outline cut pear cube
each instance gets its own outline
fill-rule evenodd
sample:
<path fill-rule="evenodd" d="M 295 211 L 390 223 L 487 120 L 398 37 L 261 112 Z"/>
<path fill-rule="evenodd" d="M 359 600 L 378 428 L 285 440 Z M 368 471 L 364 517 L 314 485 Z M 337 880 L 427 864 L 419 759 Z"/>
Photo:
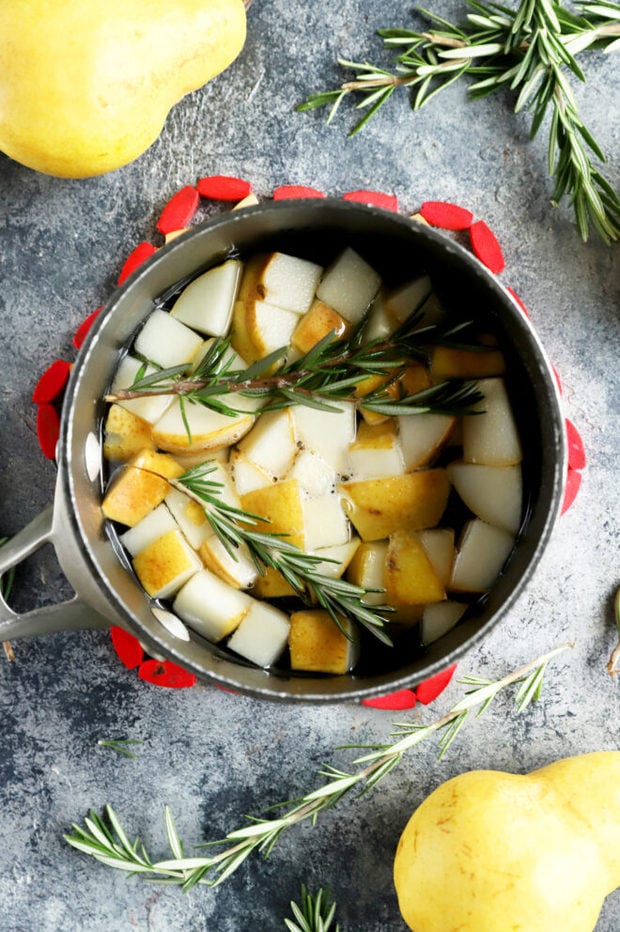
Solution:
<path fill-rule="evenodd" d="M 424 607 L 420 630 L 421 643 L 427 645 L 437 640 L 454 628 L 467 609 L 467 604 L 449 600 L 437 603 L 429 604 Z"/>
<path fill-rule="evenodd" d="M 333 491 L 336 479 L 336 472 L 321 456 L 309 450 L 300 450 L 297 454 L 293 465 L 286 478 L 297 480 L 304 494 L 310 497 L 322 496 Z"/>
<path fill-rule="evenodd" d="M 256 301 L 251 303 L 236 301 L 233 312 L 233 346 L 249 363 L 258 360 L 281 348 L 289 345 L 299 317 L 295 312 L 278 307 L 265 301 Z"/>
<path fill-rule="evenodd" d="M 115 461 L 124 462 L 144 449 L 154 449 L 154 444 L 152 436 L 151 424 L 119 404 L 112 404 L 109 409 L 105 420 L 103 453 L 106 459 Z"/>
<path fill-rule="evenodd" d="M 358 547 L 347 571 L 347 577 L 350 582 L 367 590 L 376 589 L 385 591 L 385 569 L 388 546 L 387 541 L 362 542 Z M 364 603 L 370 605 L 380 605 L 386 602 L 385 592 L 380 592 L 369 592 L 362 598 Z"/>
<path fill-rule="evenodd" d="M 238 589 L 248 589 L 253 585 L 258 575 L 258 570 L 247 547 L 242 544 L 237 549 L 232 548 L 233 556 L 228 550 L 217 535 L 213 535 L 203 542 L 199 549 L 200 557 L 207 568 L 230 585 Z"/>
<path fill-rule="evenodd" d="M 434 459 L 442 448 L 448 441 L 456 419 L 451 416 L 432 413 L 411 415 L 398 416 L 399 438 L 406 470 L 410 471 L 426 465 Z"/>
<path fill-rule="evenodd" d="M 518 531 L 521 520 L 522 504 L 522 477 L 520 465 L 510 466 L 492 466 L 458 462 L 453 462 L 447 468 L 449 478 L 464 504 L 478 517 L 487 523 L 514 534 Z"/>
<path fill-rule="evenodd" d="M 205 509 L 197 502 L 178 489 L 172 489 L 166 497 L 165 502 L 187 540 L 194 549 L 198 550 L 203 543 L 215 533 L 206 516 Z"/>
<path fill-rule="evenodd" d="M 282 478 L 291 468 L 298 450 L 296 442 L 294 425 L 289 408 L 276 411 L 267 412 L 261 416 L 252 430 L 238 445 L 238 449 L 254 466 L 258 467 L 273 478 Z"/>
<path fill-rule="evenodd" d="M 120 542 L 132 557 L 135 556 L 156 540 L 168 532 L 177 529 L 178 525 L 166 504 L 162 503 L 151 511 L 134 526 L 119 536 Z"/>
<path fill-rule="evenodd" d="M 315 300 L 308 312 L 301 317 L 291 338 L 292 346 L 302 354 L 306 353 L 319 342 L 330 334 L 336 339 L 344 337 L 350 329 L 349 325 L 341 315 L 322 301 Z"/>
<path fill-rule="evenodd" d="M 305 549 L 304 511 L 300 487 L 296 480 L 286 480 L 248 493 L 241 497 L 241 505 L 244 510 L 265 519 L 264 521 L 257 521 L 252 527 L 257 531 L 284 535 L 283 539 L 301 549 Z"/>
<path fill-rule="evenodd" d="M 254 600 L 248 613 L 234 632 L 228 643 L 228 647 L 239 655 L 261 667 L 269 667 L 277 661 L 287 646 L 290 624 L 288 616 L 283 612 L 267 603 Z"/>
<path fill-rule="evenodd" d="M 346 475 L 348 468 L 348 457 L 349 447 L 355 437 L 355 408 L 352 403 L 333 403 L 333 407 L 339 408 L 337 412 L 328 412 L 302 405 L 296 405 L 291 409 L 298 443 L 305 449 L 319 455 L 338 475 Z"/>
<path fill-rule="evenodd" d="M 185 288 L 175 303 L 171 311 L 171 317 L 202 333 L 215 336 L 225 336 L 229 330 L 243 265 L 239 260 L 230 259 L 200 275 Z"/>
<path fill-rule="evenodd" d="M 138 335 L 135 342 L 135 351 L 143 357 L 155 363 L 163 368 L 167 368 L 190 363 L 196 355 L 202 345 L 203 341 L 199 335 L 179 321 L 174 319 L 169 313 L 157 308 L 150 315 Z"/>
<path fill-rule="evenodd" d="M 341 484 L 337 488 L 344 498 L 349 517 L 362 540 L 379 540 L 387 537 L 402 528 L 417 530 L 436 526 L 445 510 L 450 490 L 450 484 L 444 469 L 430 469 L 388 478 L 357 481 Z"/>
<path fill-rule="evenodd" d="M 439 579 L 445 588 L 448 584 L 451 576 L 455 553 L 454 532 L 452 528 L 431 528 L 418 531 L 417 535 Z"/>
<path fill-rule="evenodd" d="M 433 348 L 431 359 L 431 371 L 434 381 L 439 382 L 452 378 L 476 379 L 503 375 L 505 371 L 505 361 L 502 352 L 492 347 L 486 347 L 479 350 L 471 350 L 461 349 L 444 346 L 437 346 Z"/>
<path fill-rule="evenodd" d="M 522 449 L 510 402 L 503 380 L 498 378 L 479 380 L 478 386 L 484 397 L 478 408 L 483 413 L 464 416 L 462 421 L 463 441 L 463 458 L 464 462 L 496 466 L 508 466 L 518 464 L 522 459 Z"/>
<path fill-rule="evenodd" d="M 265 258 L 262 270 L 258 278 L 258 290 L 260 297 L 270 304 L 293 312 L 298 315 L 305 314 L 310 308 L 324 269 L 315 263 L 279 252 L 274 252 Z"/>
<path fill-rule="evenodd" d="M 203 405 L 187 401 L 182 405 L 180 399 L 175 399 L 153 428 L 153 438 L 161 449 L 177 454 L 202 453 L 227 447 L 239 440 L 252 428 L 255 419 L 251 413 L 240 413 L 233 417 L 222 414 Z M 188 435 L 187 424 L 190 432 Z"/>
<path fill-rule="evenodd" d="M 154 598 L 168 598 L 175 594 L 188 579 L 202 568 L 202 562 L 196 553 L 189 545 L 178 528 L 166 533 L 139 552 L 133 560 L 133 566 L 137 576 L 146 592 Z"/>
<path fill-rule="evenodd" d="M 102 502 L 103 515 L 110 520 L 132 527 L 162 502 L 170 489 L 167 479 L 178 478 L 184 470 L 169 455 L 148 450 L 144 450 L 127 463 L 113 479 Z"/>
<path fill-rule="evenodd" d="M 432 292 L 432 284 L 430 278 L 424 275 L 394 289 L 386 294 L 384 302 L 386 310 L 397 323 L 403 323 L 415 311 L 422 306 Z"/>
<path fill-rule="evenodd" d="M 384 294 L 380 291 L 375 298 L 370 309 L 363 331 L 362 339 L 364 344 L 374 340 L 384 340 L 388 339 L 396 328 L 397 324 L 388 312 L 385 305 Z"/>
<path fill-rule="evenodd" d="M 446 599 L 445 589 L 417 535 L 405 530 L 399 530 L 390 536 L 386 558 L 385 581 L 387 603 L 398 609 L 405 609 L 409 606 L 417 606 Z"/>
<path fill-rule="evenodd" d="M 466 524 L 458 547 L 449 588 L 454 591 L 482 593 L 488 591 L 496 580 L 514 545 L 514 536 L 506 531 L 486 523 L 476 518 Z"/>
<path fill-rule="evenodd" d="M 160 395 L 145 396 L 141 398 L 126 400 L 120 400 L 116 402 L 122 407 L 151 424 L 155 423 L 163 414 L 173 401 L 172 396 Z M 135 357 L 127 355 L 121 361 L 116 371 L 111 388 L 112 395 L 123 389 L 130 389 L 140 371 L 144 366 L 144 375 L 151 375 L 157 372 L 156 368 L 149 365 L 145 367 L 143 363 Z"/>
<path fill-rule="evenodd" d="M 273 483 L 273 477 L 257 466 L 249 460 L 239 451 L 235 449 L 230 455 L 229 463 L 237 495 L 242 496 L 257 489 L 262 488 Z"/>
<path fill-rule="evenodd" d="M 259 598 L 268 599 L 294 596 L 296 593 L 294 589 L 287 581 L 281 573 L 272 567 L 266 567 L 264 573 L 258 575 L 255 582 L 252 590 L 253 594 Z"/>
<path fill-rule="evenodd" d="M 388 477 L 402 474 L 406 471 L 397 430 L 397 426 L 393 418 L 379 424 L 370 425 L 363 421 L 359 425 L 356 438 L 349 448 L 349 465 L 350 475 L 357 480 Z"/>
<path fill-rule="evenodd" d="M 341 623 L 346 633 L 342 632 L 327 611 L 319 609 L 307 609 L 292 613 L 290 620 L 289 645 L 292 670 L 337 674 L 343 674 L 354 668 L 359 652 L 358 645 L 352 623 L 347 619 L 343 619 Z"/>
<path fill-rule="evenodd" d="M 319 548 L 329 547 L 348 543 L 350 535 L 349 523 L 342 507 L 340 497 L 334 493 L 302 501 L 304 537 L 304 550 L 313 551 Z"/>
<path fill-rule="evenodd" d="M 381 279 L 377 272 L 351 248 L 347 247 L 337 258 L 326 271 L 317 289 L 317 297 L 335 310 L 350 323 L 355 324 L 361 320 L 380 287 Z"/>
<path fill-rule="evenodd" d="M 315 565 L 316 571 L 331 578 L 341 578 L 344 574 L 354 557 L 361 542 L 359 538 L 356 536 L 346 543 L 337 545 L 319 548 L 313 551 L 314 555 L 322 557 L 324 561 Z"/>
<path fill-rule="evenodd" d="M 235 630 L 252 607 L 253 600 L 248 594 L 230 586 L 209 570 L 203 569 L 197 573 L 180 589 L 173 603 L 173 611 L 194 630 L 212 642 L 219 642 Z"/>

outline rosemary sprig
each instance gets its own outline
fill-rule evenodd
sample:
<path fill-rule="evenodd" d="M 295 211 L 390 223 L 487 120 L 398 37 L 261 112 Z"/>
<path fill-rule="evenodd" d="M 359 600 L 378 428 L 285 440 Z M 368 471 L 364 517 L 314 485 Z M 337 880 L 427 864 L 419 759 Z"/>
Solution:
<path fill-rule="evenodd" d="M 362 344 L 358 333 L 348 340 L 337 340 L 331 332 L 300 358 L 273 371 L 273 367 L 282 362 L 289 348 L 283 347 L 243 369 L 235 369 L 228 336 L 215 338 L 202 362 L 188 375 L 186 366 L 177 366 L 144 376 L 140 373 L 131 387 L 107 396 L 105 400 L 111 402 L 151 395 L 173 394 L 181 397 L 185 402 L 204 405 L 228 417 L 247 412 L 247 408 L 235 407 L 234 394 L 261 399 L 264 403 L 258 413 L 275 410 L 290 405 L 301 404 L 329 412 L 338 410 L 336 403 L 348 402 L 383 414 L 386 402 L 393 401 L 385 386 L 359 398 L 354 388 L 371 375 L 386 376 L 391 384 L 412 359 L 424 357 L 423 347 L 433 338 L 446 342 L 452 333 L 443 333 L 436 327 L 415 328 L 421 319 L 416 313 L 387 340 L 374 340 Z M 439 413 L 460 414 L 468 411 L 483 398 L 473 382 L 453 380 L 399 399 L 399 414 Z"/>
<path fill-rule="evenodd" d="M 188 494 L 203 506 L 209 523 L 231 556 L 236 559 L 239 548 L 247 548 L 259 572 L 264 573 L 266 567 L 279 571 L 305 604 L 318 604 L 327 611 L 344 635 L 351 639 L 351 634 L 343 623 L 344 618 L 361 625 L 390 647 L 391 639 L 384 629 L 385 621 L 379 611 L 391 612 L 390 606 L 378 606 L 372 609 L 362 602 L 366 594 L 383 590 L 368 590 L 342 579 L 324 575 L 317 566 L 324 561 L 323 557 L 303 551 L 280 535 L 256 530 L 256 523 L 264 522 L 264 518 L 227 504 L 221 498 L 221 484 L 207 477 L 216 469 L 210 462 L 191 468 L 178 479 L 169 479 L 170 484 Z"/>
<path fill-rule="evenodd" d="M 295 920 L 286 918 L 284 922 L 289 932 L 329 932 L 335 917 L 336 907 L 335 902 L 329 903 L 328 894 L 321 888 L 315 896 L 309 892 L 303 883 L 301 889 L 301 904 L 299 905 L 292 900 L 290 904 Z M 332 932 L 339 932 L 339 927 L 337 923 Z"/>
<path fill-rule="evenodd" d="M 136 759 L 136 755 L 128 749 L 127 745 L 139 745 L 143 744 L 143 741 L 138 739 L 98 739 L 97 744 L 100 746 L 108 748 L 126 756 L 132 759 Z"/>
<path fill-rule="evenodd" d="M 591 47 L 611 52 L 620 48 L 620 6 L 610 1 L 577 3 L 578 15 L 553 0 L 522 0 L 515 11 L 499 3 L 464 0 L 471 11 L 460 27 L 420 7 L 420 12 L 431 22 L 430 30 L 379 29 L 386 48 L 402 48 L 396 58 L 395 71 L 387 71 L 371 64 L 339 60 L 340 65 L 356 74 L 336 90 L 313 94 L 296 109 L 301 111 L 329 106 L 329 123 L 346 96 L 353 94 L 360 98 L 356 108 L 367 111 L 349 133 L 355 135 L 400 86 L 412 89 L 412 109 L 417 110 L 464 74 L 477 79 L 468 88 L 473 100 L 505 87 L 517 94 L 515 112 L 526 109 L 532 112 L 531 138 L 537 134 L 548 111 L 551 115 L 548 140 L 548 169 L 555 182 L 551 203 L 556 207 L 565 196 L 572 202 L 579 234 L 586 241 L 592 225 L 607 244 L 620 236 L 620 198 L 594 164 L 593 157 L 604 162 L 604 154 L 582 120 L 566 72 L 585 82 L 584 75 L 575 56 Z"/>
<path fill-rule="evenodd" d="M 328 765 L 321 772 L 327 782 L 299 799 L 271 809 L 286 807 L 281 817 L 268 819 L 250 818 L 250 824 L 228 833 L 226 838 L 200 846 L 224 848 L 211 856 L 186 857 L 169 807 L 165 806 L 165 824 L 173 859 L 153 862 L 139 838 L 132 843 L 113 808 L 107 804 L 104 818 L 91 810 L 82 827 L 73 823 L 72 833 L 64 836 L 69 845 L 110 867 L 181 886 L 186 891 L 198 884 L 216 886 L 224 881 L 256 850 L 267 857 L 283 832 L 301 822 L 308 820 L 314 825 L 320 813 L 334 806 L 351 791 L 358 788 L 366 791 L 375 786 L 419 743 L 434 734 L 440 734 L 440 753 L 444 755 L 474 708 L 478 707 L 477 718 L 482 714 L 501 691 L 511 685 L 517 685 L 516 708 L 519 713 L 539 697 L 545 670 L 551 660 L 573 645 L 563 644 L 494 682 L 469 675 L 463 681 L 472 687 L 449 712 L 427 725 L 396 723 L 397 738 L 395 742 L 377 746 L 353 746 L 370 751 L 353 762 L 362 766 L 352 772 L 347 772 Z"/>

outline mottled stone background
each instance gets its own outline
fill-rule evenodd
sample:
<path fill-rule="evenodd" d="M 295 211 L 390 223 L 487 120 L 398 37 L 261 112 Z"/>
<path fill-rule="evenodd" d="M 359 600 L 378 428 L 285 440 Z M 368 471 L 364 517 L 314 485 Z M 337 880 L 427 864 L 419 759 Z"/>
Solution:
<path fill-rule="evenodd" d="M 393 99 L 360 136 L 345 140 L 354 113 L 347 105 L 330 128 L 321 114 L 295 114 L 294 107 L 309 92 L 334 86 L 341 78 L 335 57 L 382 60 L 376 27 L 414 24 L 412 6 L 391 0 L 300 3 L 257 0 L 250 11 L 247 46 L 231 70 L 174 109 L 157 143 L 132 165 L 96 180 L 66 181 L 41 176 L 0 156 L 1 388 L 0 449 L 0 534 L 11 535 L 52 500 L 55 468 L 38 451 L 31 393 L 38 374 L 56 357 L 74 358 L 69 337 L 83 317 L 108 297 L 126 255 L 140 239 L 152 237 L 160 208 L 179 187 L 209 173 L 236 173 L 251 179 L 259 196 L 267 196 L 277 184 L 299 182 L 336 194 L 363 186 L 395 192 L 408 212 L 427 199 L 455 200 L 488 222 L 504 246 L 507 267 L 502 279 L 521 295 L 563 381 L 565 410 L 583 433 L 590 460 L 578 502 L 560 522 L 535 578 L 498 630 L 461 660 L 460 671 L 497 677 L 569 638 L 578 646 L 550 667 L 541 704 L 518 718 L 508 696 L 462 732 L 458 745 L 439 763 L 433 742 L 419 746 L 372 795 L 344 801 L 333 811 L 284 835 L 267 863 L 255 857 L 219 889 L 182 892 L 128 878 L 77 854 L 64 843 L 61 835 L 90 808 L 110 801 L 156 857 L 165 855 L 163 804 L 170 803 L 188 848 L 241 825 L 244 816 L 314 788 L 322 761 L 349 767 L 351 753 L 335 750 L 344 743 L 386 741 L 394 715 L 353 705 L 319 708 L 268 704 L 202 687 L 174 692 L 143 684 L 117 662 L 105 632 L 86 632 L 15 642 L 16 663 L 0 662 L 0 927 L 3 932 L 109 932 L 118 930 L 248 932 L 279 929 L 302 880 L 312 888 L 329 883 L 339 906 L 340 925 L 349 932 L 403 930 L 390 877 L 394 848 L 409 813 L 437 783 L 466 769 L 484 767 L 525 772 L 565 755 L 618 747 L 618 684 L 608 678 L 604 665 L 615 640 L 610 603 L 619 581 L 618 560 L 618 253 L 597 242 L 580 243 L 568 208 L 550 209 L 544 138 L 529 142 L 527 115 L 514 118 L 508 95 L 468 104 L 461 83 L 414 116 L 404 95 Z M 607 176 L 618 183 L 619 124 L 610 122 L 619 87 L 616 62 L 594 53 L 587 60 L 588 85 L 576 89 L 589 126 L 611 158 Z M 35 557 L 17 575 L 15 604 L 21 609 L 67 596 L 68 590 L 50 552 Z M 144 739 L 134 762 L 96 745 L 98 738 L 120 736 Z M 620 893 L 605 905 L 597 932 L 620 929 Z M 446 710 L 462 689 L 454 683 L 433 709 L 406 714 L 424 721 Z M 461 4 L 446 0 L 432 7 L 452 19 L 461 15 Z"/>

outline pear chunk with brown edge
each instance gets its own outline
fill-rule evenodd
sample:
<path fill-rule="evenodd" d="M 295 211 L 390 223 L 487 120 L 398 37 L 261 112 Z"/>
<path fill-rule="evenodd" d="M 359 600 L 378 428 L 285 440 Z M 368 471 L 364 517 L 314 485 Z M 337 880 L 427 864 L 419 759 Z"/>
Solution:
<path fill-rule="evenodd" d="M 169 531 L 140 551 L 133 560 L 134 570 L 146 592 L 154 598 L 168 598 L 176 593 L 189 578 L 203 568 L 201 560 L 193 549 L 187 542 L 179 529 Z"/>
<path fill-rule="evenodd" d="M 508 929 L 531 932 L 593 932 L 606 896 L 620 885 L 620 751 L 601 751 L 562 759 L 525 775 L 485 769 L 463 773 L 439 785 L 413 813 L 400 837 L 394 861 L 394 880 L 400 911 L 409 928 L 418 932 L 440 932 L 457 929 L 461 932 L 496 932 Z"/>
<path fill-rule="evenodd" d="M 416 534 L 402 529 L 390 536 L 386 555 L 385 572 L 385 601 L 394 608 L 406 610 L 410 606 L 418 606 L 433 602 L 439 602 L 446 598 L 445 589 L 425 549 Z"/>
<path fill-rule="evenodd" d="M 104 429 L 104 443 L 103 452 L 106 459 L 114 461 L 125 462 L 144 449 L 154 449 L 154 442 L 152 436 L 152 425 L 148 422 L 121 405 L 112 404 L 107 412 Z"/>
<path fill-rule="evenodd" d="M 287 480 L 249 492 L 241 497 L 241 506 L 243 510 L 264 519 L 253 524 L 252 528 L 260 532 L 285 535 L 282 539 L 302 549 L 305 545 L 304 524 L 304 513 L 300 486 L 297 480 Z"/>
<path fill-rule="evenodd" d="M 360 536 L 365 541 L 380 540 L 389 536 L 402 528 L 417 530 L 436 526 L 439 522 L 447 504 L 450 486 L 445 469 L 437 468 L 410 473 L 399 476 L 343 483 L 338 486 L 338 490 L 343 497 L 344 506 L 352 523 Z"/>
<path fill-rule="evenodd" d="M 348 634 L 342 632 L 326 610 L 318 609 L 306 609 L 292 613 L 290 620 L 289 643 L 291 669 L 334 674 L 343 674 L 352 669 L 357 659 L 358 652 L 352 624 L 348 619 L 343 619 L 341 623 Z"/>
<path fill-rule="evenodd" d="M 170 455 L 149 450 L 143 450 L 128 462 L 113 480 L 104 497 L 102 504 L 103 515 L 110 520 L 133 527 L 152 510 L 162 502 L 170 490 L 168 478 L 177 478 L 185 471 Z"/>
<path fill-rule="evenodd" d="M 367 590 L 385 590 L 385 568 L 388 545 L 388 541 L 382 540 L 380 541 L 364 542 L 359 545 L 347 570 L 347 580 Z M 362 600 L 366 605 L 380 605 L 385 603 L 385 595 L 383 591 L 367 591 Z"/>

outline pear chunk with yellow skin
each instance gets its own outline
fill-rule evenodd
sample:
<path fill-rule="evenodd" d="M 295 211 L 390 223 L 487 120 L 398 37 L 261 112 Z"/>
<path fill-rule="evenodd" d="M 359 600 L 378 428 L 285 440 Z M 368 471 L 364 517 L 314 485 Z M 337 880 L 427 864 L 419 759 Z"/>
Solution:
<path fill-rule="evenodd" d="M 284 534 L 284 540 L 304 550 L 305 543 L 303 503 L 299 483 L 295 480 L 286 480 L 248 493 L 241 497 L 241 506 L 243 510 L 266 519 L 255 524 L 251 527 L 259 532 Z"/>
<path fill-rule="evenodd" d="M 399 530 L 390 536 L 386 557 L 385 570 L 385 601 L 397 609 L 405 609 L 411 606 L 418 606 L 443 600 L 446 596 L 444 587 L 419 539 L 416 535 L 405 530 Z"/>
<path fill-rule="evenodd" d="M 154 598 L 170 598 L 193 575 L 202 568 L 202 563 L 195 551 L 189 545 L 179 529 L 169 531 L 140 551 L 133 560 L 133 567 L 145 591 Z"/>
<path fill-rule="evenodd" d="M 292 335 L 291 340 L 292 346 L 304 355 L 319 342 L 330 334 L 336 339 L 342 338 L 350 332 L 350 327 L 343 317 L 322 301 L 315 300 L 308 311 L 298 323 Z"/>
<path fill-rule="evenodd" d="M 343 497 L 345 508 L 352 523 L 362 539 L 368 541 L 386 538 L 402 528 L 417 530 L 436 526 L 441 518 L 447 503 L 450 487 L 445 469 L 427 469 L 394 477 L 349 482 L 340 484 L 337 489 Z"/>
<path fill-rule="evenodd" d="M 385 590 L 385 569 L 388 546 L 388 541 L 374 541 L 372 542 L 363 542 L 359 545 L 347 571 L 347 580 L 367 590 Z M 363 602 L 368 605 L 382 605 L 386 600 L 384 591 L 376 592 L 369 591 L 363 598 Z"/>
<path fill-rule="evenodd" d="M 357 480 L 386 477 L 402 474 L 405 470 L 405 466 L 396 423 L 395 419 L 392 418 L 380 424 L 370 425 L 363 421 L 359 424 L 356 437 L 349 449 L 349 462 L 351 476 Z"/>
<path fill-rule="evenodd" d="M 135 525 L 119 536 L 119 541 L 132 557 L 135 556 L 156 540 L 161 537 L 169 531 L 178 529 L 178 524 L 165 503 L 162 503 L 151 511 Z"/>
<path fill-rule="evenodd" d="M 169 455 L 148 450 L 144 450 L 127 463 L 114 478 L 103 499 L 102 510 L 107 519 L 132 527 L 162 502 L 170 490 L 167 478 L 178 478 L 183 472 L 183 468 Z"/>
<path fill-rule="evenodd" d="M 35 170 L 62 177 L 79 178 L 102 174 L 130 163 L 158 138 L 170 109 L 185 95 L 201 87 L 231 64 L 243 47 L 247 28 L 243 0 L 178 0 L 173 5 L 165 0 L 70 0 L 52 4 L 42 0 L 0 7 L 0 34 L 6 39 L 0 45 L 0 151 Z"/>
<path fill-rule="evenodd" d="M 292 613 L 290 620 L 289 645 L 291 664 L 291 669 L 336 674 L 343 674 L 352 669 L 357 658 L 357 645 L 353 638 L 353 627 L 349 619 L 343 619 L 342 623 L 349 637 L 341 631 L 327 611 L 319 609 L 307 609 Z"/>
<path fill-rule="evenodd" d="M 186 401 L 183 408 L 179 399 L 175 399 L 167 410 L 153 427 L 153 438 L 161 449 L 177 454 L 196 453 L 204 453 L 218 450 L 231 445 L 240 439 L 252 428 L 255 419 L 251 413 L 240 413 L 232 417 L 220 413 L 200 404 Z M 188 435 L 187 424 L 190 431 Z"/>
<path fill-rule="evenodd" d="M 106 459 L 114 461 L 124 462 L 144 449 L 154 449 L 151 424 L 119 404 L 112 404 L 107 412 L 104 429 L 104 455 Z"/>
<path fill-rule="evenodd" d="M 451 378 L 474 379 L 503 375 L 505 371 L 505 361 L 502 351 L 492 347 L 470 350 L 441 346 L 437 346 L 432 349 L 431 360 L 431 374 L 437 383 Z"/>
<path fill-rule="evenodd" d="M 416 932 L 493 932 L 509 929 L 521 932 L 593 932 L 606 896 L 620 884 L 620 856 L 617 843 L 620 832 L 620 751 L 602 751 L 561 760 L 526 775 L 487 770 L 466 772 L 447 781 L 431 793 L 412 815 L 401 836 L 394 861 L 394 879 L 400 910 L 407 925 Z"/>

